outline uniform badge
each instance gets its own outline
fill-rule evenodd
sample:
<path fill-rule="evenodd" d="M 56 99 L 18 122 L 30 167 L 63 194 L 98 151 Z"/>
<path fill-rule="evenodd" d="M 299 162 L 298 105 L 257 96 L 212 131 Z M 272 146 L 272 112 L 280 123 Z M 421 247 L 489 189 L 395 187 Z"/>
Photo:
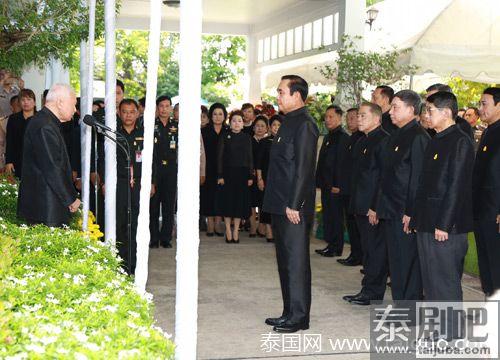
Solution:
<path fill-rule="evenodd" d="M 399 146 L 396 146 L 394 150 L 396 152 L 399 150 Z"/>
<path fill-rule="evenodd" d="M 278 137 L 277 142 L 280 142 L 281 138 L 282 137 Z"/>
<path fill-rule="evenodd" d="M 329 142 L 326 142 L 326 146 L 330 145 L 329 144 Z"/>
<path fill-rule="evenodd" d="M 229 135 L 228 134 L 227 139 L 231 139 L 231 135 Z"/>
<path fill-rule="evenodd" d="M 366 154 L 367 150 L 366 147 L 363 152 L 363 154 Z"/>
<path fill-rule="evenodd" d="M 154 141 L 156 144 L 157 142 L 157 138 L 155 136 Z"/>
<path fill-rule="evenodd" d="M 436 153 L 433 158 L 435 160 L 439 159 L 438 158 L 438 154 Z"/>
<path fill-rule="evenodd" d="M 484 146 L 483 148 L 483 152 L 486 152 L 487 150 L 487 146 Z"/>

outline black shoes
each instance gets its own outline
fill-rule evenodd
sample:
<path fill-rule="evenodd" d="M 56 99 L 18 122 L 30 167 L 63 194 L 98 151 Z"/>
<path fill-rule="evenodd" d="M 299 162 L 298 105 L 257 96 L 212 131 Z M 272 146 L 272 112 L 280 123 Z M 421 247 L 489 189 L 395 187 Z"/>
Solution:
<path fill-rule="evenodd" d="M 335 250 L 330 247 L 330 245 L 322 249 L 316 249 L 315 252 L 320 255 L 327 257 L 341 256 L 342 255 L 341 252 Z"/>
<path fill-rule="evenodd" d="M 163 243 L 160 245 L 164 248 L 172 248 L 172 244 L 170 243 Z"/>
<path fill-rule="evenodd" d="M 357 297 L 361 295 L 361 292 L 357 293 L 359 294 L 353 295 L 347 295 L 343 296 L 343 298 L 342 299 L 348 302 L 350 302 L 352 299 Z"/>
<path fill-rule="evenodd" d="M 206 235 L 208 237 L 213 237 L 214 235 L 214 233 L 212 232 L 207 232 Z"/>
<path fill-rule="evenodd" d="M 224 235 L 225 234 L 221 233 L 214 231 L 214 234 L 219 237 L 223 237 Z"/>
<path fill-rule="evenodd" d="M 159 248 L 159 244 L 157 242 L 153 243 L 155 242 L 150 242 L 149 244 L 149 248 Z"/>
<path fill-rule="evenodd" d="M 349 257 L 345 259 L 339 259 L 336 261 L 345 266 L 356 266 L 361 265 L 361 261 L 359 260 L 357 260 L 351 257 Z"/>
<path fill-rule="evenodd" d="M 267 238 L 267 242 L 269 243 L 273 243 L 274 242 L 274 238 Z"/>
<path fill-rule="evenodd" d="M 372 299 L 369 297 L 363 294 L 359 294 L 361 295 L 351 298 L 351 300 L 349 302 L 352 304 L 360 305 L 362 306 L 366 306 L 370 305 L 370 302 L 378 299 Z"/>
<path fill-rule="evenodd" d="M 283 324 L 287 321 L 287 317 L 285 316 L 280 316 L 282 317 L 274 318 L 268 318 L 265 320 L 265 324 L 272 326 L 279 326 Z"/>
<path fill-rule="evenodd" d="M 286 320 L 283 324 L 274 326 L 272 330 L 278 333 L 292 333 L 296 332 L 300 330 L 305 330 L 309 329 L 309 324 L 307 323 L 291 323 L 287 321 Z"/>
<path fill-rule="evenodd" d="M 330 249 L 328 245 L 327 247 L 326 247 L 322 249 L 316 249 L 315 251 L 316 253 L 321 255 L 324 252 L 328 251 Z"/>

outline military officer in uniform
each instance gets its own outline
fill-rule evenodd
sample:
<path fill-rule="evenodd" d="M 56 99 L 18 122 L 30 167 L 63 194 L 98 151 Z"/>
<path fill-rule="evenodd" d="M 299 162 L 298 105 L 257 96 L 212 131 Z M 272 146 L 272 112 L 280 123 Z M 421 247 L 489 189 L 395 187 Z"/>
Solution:
<path fill-rule="evenodd" d="M 137 221 L 139 211 L 139 207 L 142 167 L 142 153 L 144 146 L 144 131 L 142 127 L 138 126 L 137 121 L 139 114 L 138 105 L 136 101 L 132 99 L 123 99 L 120 103 L 118 110 L 121 123 L 117 131 L 127 141 L 130 152 L 130 177 L 127 169 L 128 165 L 126 155 L 118 148 L 116 153 L 117 163 L 116 213 L 116 233 L 119 255 L 124 261 L 124 266 L 130 274 L 134 274 L 136 263 L 136 251 L 137 245 L 136 241 Z M 151 195 L 155 194 L 155 179 L 156 167 L 156 149 L 153 149 L 153 155 Z M 128 240 L 128 189 L 130 189 L 131 217 L 131 244 Z"/>
<path fill-rule="evenodd" d="M 326 110 L 324 118 L 325 125 L 329 132 L 324 138 L 319 154 L 316 173 L 316 185 L 321 191 L 321 198 L 323 217 L 324 240 L 329 244 L 323 249 L 316 250 L 316 253 L 326 257 L 342 256 L 344 242 L 344 216 L 341 199 L 342 191 L 340 187 L 340 175 L 343 170 L 340 166 L 342 157 L 344 154 L 348 145 L 349 136 L 341 126 L 343 112 L 341 108 L 335 105 L 330 105 Z"/>
<path fill-rule="evenodd" d="M 473 185 L 474 221 L 474 231 L 477 247 L 479 268 L 482 287 L 485 294 L 490 297 L 494 291 L 500 289 L 500 264 L 499 260 L 500 254 L 500 87 L 491 87 L 484 90 L 480 102 L 480 108 L 481 120 L 489 125 L 483 133 L 474 162 Z"/>
<path fill-rule="evenodd" d="M 177 162 L 178 140 L 178 122 L 172 116 L 171 98 L 163 94 L 156 100 L 158 117 L 155 123 L 155 135 L 157 139 L 158 156 L 157 181 L 157 192 L 151 200 L 150 221 L 151 240 L 150 247 L 159 247 L 159 243 L 163 248 L 171 248 L 177 189 Z M 161 230 L 159 226 L 159 220 L 160 208 L 161 207 L 162 219 Z"/>

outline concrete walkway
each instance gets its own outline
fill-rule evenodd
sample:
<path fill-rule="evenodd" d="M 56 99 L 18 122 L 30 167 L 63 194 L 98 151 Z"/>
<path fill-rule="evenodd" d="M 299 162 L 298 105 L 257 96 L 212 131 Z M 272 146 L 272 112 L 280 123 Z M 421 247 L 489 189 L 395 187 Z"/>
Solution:
<path fill-rule="evenodd" d="M 264 322 L 265 317 L 281 315 L 282 305 L 275 255 L 274 245 L 261 238 L 248 238 L 248 233 L 242 231 L 239 244 L 226 244 L 222 237 L 201 237 L 199 271 L 199 286 L 198 359 L 295 359 L 369 359 L 369 352 L 364 345 L 357 351 L 332 349 L 332 343 L 337 339 L 369 339 L 369 308 L 349 304 L 342 300 L 342 295 L 358 293 L 360 287 L 361 275 L 358 267 L 346 267 L 337 263 L 336 258 L 324 258 L 314 253 L 314 249 L 325 247 L 325 243 L 314 238 L 311 242 L 312 290 L 312 305 L 309 331 L 298 333 L 303 346 L 308 339 L 311 346 L 321 337 L 321 351 L 298 349 L 293 340 L 297 338 L 276 336 Z M 153 294 L 156 306 L 155 315 L 159 326 L 169 333 L 174 332 L 175 286 L 175 244 L 173 249 L 154 249 L 150 251 L 148 291 Z M 484 300 L 477 279 L 465 276 L 464 281 L 464 300 Z M 277 349 L 272 351 L 265 347 L 274 341 Z M 344 256 L 349 255 L 349 247 L 345 246 Z M 385 299 L 391 299 L 389 289 Z M 304 334 L 310 336 L 306 341 Z"/>

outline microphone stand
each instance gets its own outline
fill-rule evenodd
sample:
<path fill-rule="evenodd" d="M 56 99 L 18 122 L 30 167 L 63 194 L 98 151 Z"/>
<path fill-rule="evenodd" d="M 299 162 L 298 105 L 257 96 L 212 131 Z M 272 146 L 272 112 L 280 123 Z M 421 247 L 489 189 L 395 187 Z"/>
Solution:
<path fill-rule="evenodd" d="M 129 144 L 125 137 L 121 134 L 117 132 L 110 130 L 104 129 L 95 125 L 96 131 L 100 133 L 116 144 L 123 152 L 126 156 L 127 162 L 127 167 L 126 165 L 128 182 L 127 185 L 127 224 L 128 254 L 128 261 L 127 272 L 129 276 L 133 272 L 131 271 L 132 249 L 131 244 L 132 240 L 131 231 L 131 183 L 130 185 L 131 177 L 131 169 L 130 148 Z M 123 141 L 126 145 L 126 148 L 116 139 L 107 134 L 106 131 L 110 131 Z"/>

